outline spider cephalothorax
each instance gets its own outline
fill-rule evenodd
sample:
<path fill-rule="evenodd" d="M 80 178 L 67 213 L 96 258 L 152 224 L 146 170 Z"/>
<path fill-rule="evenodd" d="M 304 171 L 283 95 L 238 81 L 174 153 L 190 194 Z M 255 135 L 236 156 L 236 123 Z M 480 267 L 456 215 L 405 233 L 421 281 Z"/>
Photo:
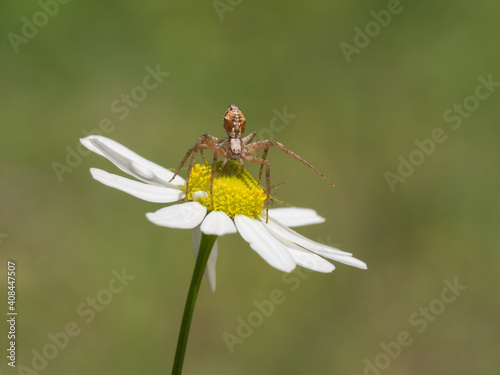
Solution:
<path fill-rule="evenodd" d="M 239 108 L 234 105 L 230 105 L 224 116 L 223 123 L 225 131 L 228 137 L 224 139 L 220 139 L 206 133 L 201 136 L 193 147 L 189 149 L 175 173 L 172 179 L 176 176 L 191 154 L 192 154 L 187 173 L 186 182 L 186 200 L 189 192 L 189 182 L 190 176 L 196 157 L 198 151 L 202 152 L 209 149 L 214 151 L 211 178 L 210 196 L 212 197 L 213 183 L 215 172 L 216 163 L 219 156 L 224 158 L 220 170 L 224 168 L 228 160 L 238 160 L 243 171 L 245 161 L 253 162 L 261 164 L 259 175 L 259 184 L 262 171 L 264 164 L 266 167 L 266 191 L 267 195 L 266 216 L 266 222 L 268 219 L 268 212 L 270 204 L 270 168 L 269 161 L 266 159 L 268 151 L 271 146 L 277 146 L 282 150 L 295 158 L 312 169 L 332 185 L 334 184 L 313 166 L 301 157 L 284 147 L 280 142 L 265 140 L 249 143 L 256 135 L 255 131 L 242 138 L 246 125 L 246 120 Z M 262 157 L 251 156 L 259 151 L 263 151 Z"/>

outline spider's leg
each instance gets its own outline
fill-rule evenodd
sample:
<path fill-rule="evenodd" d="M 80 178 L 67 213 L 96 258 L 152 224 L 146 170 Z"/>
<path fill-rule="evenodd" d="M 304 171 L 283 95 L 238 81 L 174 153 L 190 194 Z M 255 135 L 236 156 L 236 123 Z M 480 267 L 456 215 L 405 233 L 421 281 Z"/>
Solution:
<path fill-rule="evenodd" d="M 254 131 L 247 136 L 241 139 L 242 143 L 245 145 L 253 139 L 257 133 Z"/>
<path fill-rule="evenodd" d="M 205 164 L 209 164 L 208 163 L 204 155 L 203 150 L 204 149 L 200 149 L 200 153 Z"/>
<path fill-rule="evenodd" d="M 169 182 L 173 181 L 174 177 L 175 178 L 182 167 L 183 166 L 190 155 L 194 150 L 196 147 L 196 145 L 194 146 L 188 150 L 186 154 L 182 160 L 179 166 L 175 172 L 173 176 Z"/>
<path fill-rule="evenodd" d="M 176 176 L 187 160 L 189 156 L 193 153 L 188 169 L 186 180 L 186 195 L 184 199 L 186 202 L 188 191 L 189 185 L 189 181 L 192 168 L 194 164 L 196 156 L 198 150 L 205 149 L 214 149 L 216 144 L 221 141 L 217 138 L 206 133 L 201 136 L 193 147 L 189 149 L 174 174 L 173 178 L 168 182 L 171 182 Z"/>
<path fill-rule="evenodd" d="M 212 167 L 211 171 L 210 188 L 210 196 L 212 207 L 213 210 L 213 181 L 215 173 L 216 165 L 220 148 L 220 145 L 215 145 L 214 152 Z M 226 158 L 225 162 L 227 160 Z"/>
<path fill-rule="evenodd" d="M 169 182 L 170 182 L 176 177 L 178 173 L 185 163 L 192 152 L 196 149 L 202 148 L 203 149 L 213 149 L 215 144 L 219 143 L 220 141 L 219 139 L 210 135 L 206 133 L 201 136 L 193 147 L 189 149 L 184 157 L 181 162 L 179 166 L 175 172 L 174 175 Z"/>
<path fill-rule="evenodd" d="M 217 170 L 217 175 L 222 171 L 227 163 L 228 160 L 230 160 L 226 157 L 223 161 L 218 171 Z"/>
<path fill-rule="evenodd" d="M 290 155 L 304 164 L 310 168 L 314 171 L 333 186 L 334 186 L 333 182 L 331 181 L 325 176 L 317 169 L 304 159 L 287 148 L 282 144 L 280 142 L 264 140 L 265 141 L 258 141 L 250 144 L 247 147 L 249 154 L 252 154 L 261 150 L 263 150 L 272 146 L 277 146 L 286 153 Z"/>
<path fill-rule="evenodd" d="M 258 180 L 258 184 L 260 184 L 261 177 L 264 165 L 265 164 L 261 164 L 259 172 Z M 262 159 L 266 160 L 267 156 L 267 154 L 269 150 L 268 148 L 265 148 L 262 157 Z"/>
<path fill-rule="evenodd" d="M 262 165 L 266 164 L 266 192 L 267 196 L 266 213 L 266 223 L 268 223 L 268 213 L 270 206 L 270 200 L 271 202 L 270 195 L 270 166 L 269 161 L 264 159 L 248 155 L 244 157 L 244 160 L 261 164 Z"/>
<path fill-rule="evenodd" d="M 185 196 L 184 201 L 187 201 L 188 197 L 189 186 L 189 182 L 191 173 L 196 157 L 197 152 L 200 147 L 196 147 L 195 145 L 194 150 L 188 168 L 186 180 Z"/>

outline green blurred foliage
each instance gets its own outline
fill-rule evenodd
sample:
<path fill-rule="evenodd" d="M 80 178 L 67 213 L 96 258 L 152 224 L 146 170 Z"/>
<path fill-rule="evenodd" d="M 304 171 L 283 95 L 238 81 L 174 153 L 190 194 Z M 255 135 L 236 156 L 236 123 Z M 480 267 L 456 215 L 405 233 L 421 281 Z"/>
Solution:
<path fill-rule="evenodd" d="M 205 282 L 201 289 L 185 363 L 185 374 L 312 374 L 363 373 L 367 361 L 383 363 L 381 343 L 390 344 L 405 330 L 413 341 L 380 372 L 390 374 L 456 373 L 498 373 L 500 344 L 498 284 L 499 238 L 498 107 L 500 92 L 494 92 L 465 117 L 457 130 L 442 118 L 446 110 L 475 93 L 479 75 L 500 81 L 498 38 L 499 2 L 400 2 L 402 10 L 347 62 L 339 44 L 354 44 L 355 26 L 363 30 L 388 1 L 318 2 L 222 2 L 230 9 L 219 16 L 212 2 L 72 1 L 60 6 L 56 14 L 15 52 L 8 33 L 22 34 L 23 16 L 30 20 L 42 9 L 39 2 L 5 3 L 1 5 L 1 68 L 0 207 L 1 300 L 6 312 L 6 259 L 17 262 L 18 363 L 31 367 L 34 350 L 40 352 L 51 342 L 47 334 L 61 332 L 72 321 L 82 330 L 46 365 L 43 374 L 107 374 L 168 373 L 171 367 L 183 305 L 194 263 L 189 232 L 156 227 L 143 216 L 159 207 L 98 184 L 88 174 L 91 166 L 117 173 L 116 167 L 97 155 L 83 156 L 58 180 L 52 163 L 66 163 L 69 148 L 76 151 L 79 138 L 98 129 L 101 119 L 110 118 L 114 128 L 107 135 L 153 161 L 170 168 L 176 167 L 184 154 L 204 132 L 223 137 L 222 116 L 228 104 L 238 104 L 247 118 L 247 131 L 269 129 L 277 110 L 296 115 L 271 135 L 311 162 L 335 182 L 334 189 L 297 161 L 274 149 L 270 153 L 273 183 L 288 182 L 274 191 L 275 205 L 313 207 L 328 220 L 323 224 L 299 229 L 302 234 L 350 251 L 369 265 L 366 272 L 339 264 L 331 275 L 309 273 L 297 284 L 286 284 L 281 273 L 266 265 L 237 234 L 219 239 L 218 292 L 211 294 Z M 222 334 L 236 334 L 238 316 L 246 319 L 256 308 L 253 302 L 268 299 L 275 288 L 281 290 L 287 300 L 230 354 Z M 419 140 L 429 138 L 435 128 L 443 128 L 447 137 L 406 180 L 391 190 L 383 173 L 397 173 L 400 155 L 407 159 Z M 89 324 L 76 308 L 107 287 L 114 269 L 136 276 Z M 111 104 L 141 84 L 148 66 L 157 67 L 170 74 L 121 120 Z M 441 297 L 445 280 L 455 280 L 468 287 L 420 333 L 408 319 Z M 6 365 L 4 356 L 1 369 L 5 375 L 20 373 Z M 5 349 L 8 341 L 2 328 L 0 346 Z"/>

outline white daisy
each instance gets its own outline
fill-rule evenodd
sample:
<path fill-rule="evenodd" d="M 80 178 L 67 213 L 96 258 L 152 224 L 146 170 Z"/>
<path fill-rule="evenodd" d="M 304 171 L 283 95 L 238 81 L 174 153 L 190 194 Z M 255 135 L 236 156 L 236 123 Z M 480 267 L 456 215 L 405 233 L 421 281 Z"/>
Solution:
<path fill-rule="evenodd" d="M 273 267 L 284 272 L 291 272 L 297 265 L 319 272 L 331 272 L 336 268 L 325 258 L 363 269 L 367 268 L 365 263 L 355 258 L 351 254 L 306 238 L 290 228 L 305 225 L 321 223 L 326 221 L 313 210 L 305 208 L 278 208 L 269 210 L 269 219 L 267 223 L 263 206 L 266 196 L 262 189 L 246 170 L 241 171 L 240 163 L 230 161 L 213 181 L 213 203 L 209 196 L 211 166 L 198 164 L 192 170 L 187 202 L 182 201 L 185 197 L 185 180 L 178 175 L 170 182 L 173 172 L 143 158 L 117 142 L 102 136 L 93 135 L 81 139 L 81 143 L 92 151 L 108 159 L 123 171 L 144 182 L 132 180 L 94 168 L 90 170 L 93 178 L 108 186 L 118 189 L 143 200 L 156 203 L 180 202 L 145 215 L 154 224 L 171 228 L 193 229 L 193 248 L 196 256 L 199 248 L 201 233 L 220 236 L 238 232 L 254 251 Z M 218 247 L 215 241 L 205 272 L 211 290 L 215 292 L 215 269 Z"/>

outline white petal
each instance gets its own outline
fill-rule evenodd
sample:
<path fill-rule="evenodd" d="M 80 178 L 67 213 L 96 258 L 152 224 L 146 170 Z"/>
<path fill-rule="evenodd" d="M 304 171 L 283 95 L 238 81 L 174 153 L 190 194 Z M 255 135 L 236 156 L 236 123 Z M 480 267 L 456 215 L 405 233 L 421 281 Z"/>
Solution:
<path fill-rule="evenodd" d="M 208 197 L 208 193 L 204 191 L 197 191 L 192 194 L 192 200 L 194 201 L 198 201 L 204 198 Z"/>
<path fill-rule="evenodd" d="M 256 220 L 243 215 L 237 215 L 234 219 L 238 231 L 246 242 L 248 242 L 251 248 L 257 252 L 263 259 L 276 269 L 286 272 L 290 272 L 297 266 L 290 252 L 275 238 L 267 231 L 262 223 Z"/>
<path fill-rule="evenodd" d="M 297 264 L 303 267 L 310 269 L 314 271 L 326 273 L 332 272 L 335 268 L 335 266 L 329 262 L 317 255 L 313 253 L 303 250 L 298 249 L 288 248 L 293 257 Z"/>
<path fill-rule="evenodd" d="M 341 256 L 325 252 L 319 251 L 314 251 L 318 254 L 324 257 L 344 264 L 356 267 L 362 269 L 367 269 L 367 264 L 358 259 L 351 256 Z"/>
<path fill-rule="evenodd" d="M 141 180 L 155 185 L 173 187 L 182 186 L 185 180 L 178 176 L 170 183 L 170 179 L 173 177 L 174 173 L 140 156 L 117 142 L 105 137 L 96 135 L 92 135 L 80 140 L 82 144 L 92 151 L 100 155 L 105 157 L 125 172 Z"/>
<path fill-rule="evenodd" d="M 205 271 L 205 276 L 212 292 L 214 293 L 216 288 L 216 264 L 218 253 L 218 245 L 217 241 L 215 241 L 209 257 Z M 193 229 L 192 234 L 193 249 L 194 251 L 195 259 L 197 259 L 201 239 L 201 235 L 200 226 L 198 226 Z"/>
<path fill-rule="evenodd" d="M 177 204 L 160 209 L 153 213 L 147 213 L 146 216 L 150 221 L 157 225 L 172 228 L 188 229 L 193 228 L 201 223 L 206 213 L 206 207 L 196 202 L 186 202 L 188 203 Z"/>
<path fill-rule="evenodd" d="M 335 255 L 347 256 L 351 256 L 353 254 L 348 253 L 332 247 L 313 241 L 301 235 L 293 230 L 270 218 L 268 223 L 264 224 L 269 231 L 280 238 L 291 241 L 309 250 L 317 253 L 322 252 L 320 255 L 324 256 L 323 252 L 324 253 Z M 265 216 L 260 220 L 265 223 Z"/>
<path fill-rule="evenodd" d="M 94 179 L 106 185 L 120 190 L 143 200 L 156 203 L 168 203 L 178 201 L 184 197 L 184 192 L 178 189 L 173 189 L 168 187 L 151 185 L 136 181 L 103 171 L 103 170 L 92 168 L 90 170 Z"/>
<path fill-rule="evenodd" d="M 270 217 L 289 227 L 294 227 L 322 223 L 326 220 L 323 217 L 319 216 L 315 210 L 307 208 L 286 207 L 284 208 L 277 208 L 269 210 L 269 217 Z"/>
<path fill-rule="evenodd" d="M 211 211 L 206 217 L 203 222 L 201 226 L 201 231 L 206 234 L 220 236 L 231 233 L 236 233 L 237 231 L 235 226 L 233 222 L 228 215 L 223 212 L 219 211 Z"/>
<path fill-rule="evenodd" d="M 297 264 L 303 267 L 310 269 L 314 271 L 327 273 L 331 272 L 335 269 L 334 265 L 317 255 L 300 247 L 294 243 L 288 240 L 283 239 L 276 236 L 271 232 L 270 233 L 274 236 L 284 245 L 291 254 Z"/>
<path fill-rule="evenodd" d="M 207 262 L 206 270 L 205 271 L 205 275 L 210 288 L 213 293 L 215 293 L 216 285 L 216 265 L 218 254 L 218 243 L 219 242 L 215 241 L 211 253 Z"/>

